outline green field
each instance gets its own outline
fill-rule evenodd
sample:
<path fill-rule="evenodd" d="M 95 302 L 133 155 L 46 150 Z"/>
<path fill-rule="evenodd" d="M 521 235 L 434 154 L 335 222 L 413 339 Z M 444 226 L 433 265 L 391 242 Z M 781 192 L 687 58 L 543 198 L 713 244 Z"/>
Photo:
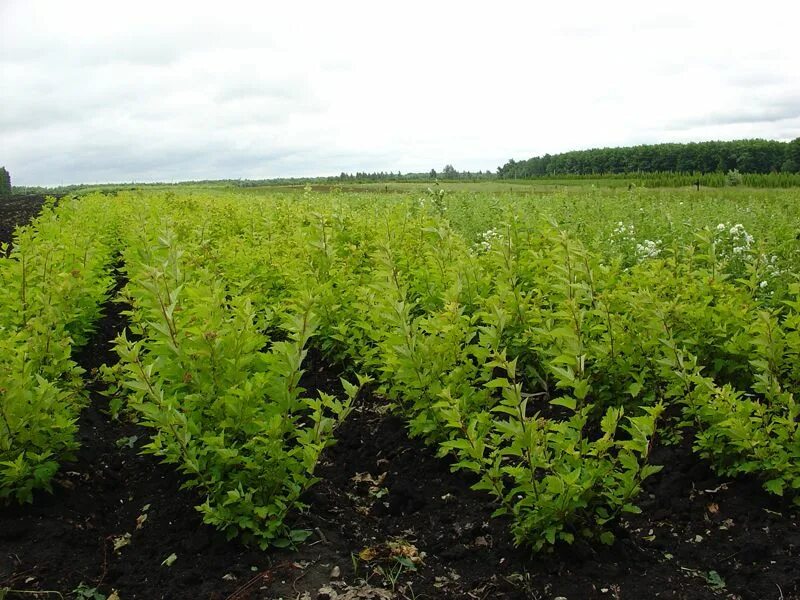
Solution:
<path fill-rule="evenodd" d="M 357 188 L 265 188 L 185 187 L 87 195 L 49 206 L 32 225 L 18 229 L 13 248 L 0 259 L 0 395 L 0 499 L 29 502 L 36 488 L 47 488 L 62 463 L 75 455 L 77 419 L 87 397 L 71 352 L 87 342 L 119 271 L 127 282 L 118 297 L 131 305 L 128 332 L 115 340 L 120 362 L 104 371 L 114 393 L 114 414 L 131 414 L 153 432 L 146 449 L 174 465 L 206 500 L 199 508 L 206 522 L 264 546 L 302 540 L 307 532 L 286 527 L 287 515 L 303 506 L 303 492 L 314 483 L 314 467 L 363 387 L 407 421 L 408 430 L 476 477 L 476 487 L 493 497 L 516 542 L 533 550 L 582 537 L 613 543 L 610 524 L 635 507 L 643 480 L 664 467 L 650 463 L 651 448 L 690 436 L 697 456 L 725 475 L 756 477 L 771 494 L 800 498 L 800 438 L 796 395 L 800 378 L 800 197 L 795 190 L 666 190 L 547 187 L 496 182 L 487 184 L 379 184 Z M 342 393 L 307 392 L 298 385 L 311 347 L 344 374 Z"/>

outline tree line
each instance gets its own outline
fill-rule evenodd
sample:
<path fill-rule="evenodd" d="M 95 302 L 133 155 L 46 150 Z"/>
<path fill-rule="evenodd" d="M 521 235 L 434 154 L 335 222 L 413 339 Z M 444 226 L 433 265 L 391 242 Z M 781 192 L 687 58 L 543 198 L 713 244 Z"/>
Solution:
<path fill-rule="evenodd" d="M 487 179 L 491 179 L 496 176 L 490 171 L 459 171 L 450 164 L 448 164 L 439 171 L 435 169 L 425 172 L 411 172 L 403 174 L 399 170 L 397 173 L 389 172 L 357 172 L 353 174 L 342 172 L 336 179 L 343 182 L 384 181 L 399 181 L 432 180 L 440 179 L 445 180 L 453 180 L 466 179 L 470 180 Z"/>
<path fill-rule="evenodd" d="M 0 198 L 5 197 L 9 197 L 12 193 L 12 189 L 10 175 L 5 167 L 0 167 Z"/>
<path fill-rule="evenodd" d="M 724 173 L 734 170 L 744 173 L 764 174 L 769 173 L 800 173 L 800 137 L 790 142 L 759 139 L 682 143 L 672 143 L 641 145 L 629 147 L 599 148 L 539 156 L 521 161 L 510 160 L 497 169 L 497 177 L 507 179 L 521 179 L 545 176 L 574 175 L 599 175 L 629 173 Z"/>
<path fill-rule="evenodd" d="M 488 170 L 484 171 L 459 171 L 450 164 L 446 164 L 439 172 L 435 169 L 422 172 L 367 172 L 359 172 L 352 173 L 342 172 L 338 175 L 315 177 L 295 177 L 254 180 L 234 180 L 234 185 L 241 187 L 255 187 L 265 185 L 295 185 L 307 183 L 332 184 L 343 183 L 396 182 L 428 181 L 443 180 L 445 181 L 458 180 L 476 181 L 497 179 L 497 175 Z"/>

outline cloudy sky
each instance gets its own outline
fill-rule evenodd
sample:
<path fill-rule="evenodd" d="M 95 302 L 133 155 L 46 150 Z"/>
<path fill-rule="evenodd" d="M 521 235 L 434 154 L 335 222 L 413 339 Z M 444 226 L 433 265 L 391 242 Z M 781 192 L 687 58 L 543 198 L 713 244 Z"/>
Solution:
<path fill-rule="evenodd" d="M 53 185 L 82 182 L 146 181 L 324 175 L 358 171 L 425 171 L 452 163 L 457 169 L 492 170 L 509 159 L 582 148 L 655 142 L 760 137 L 788 140 L 800 136 L 800 2 L 767 0 L 751 3 L 672 0 L 668 2 L 468 2 L 418 1 L 391 2 L 248 2 L 112 2 L 0 0 L 0 159 L 18 185 Z"/>

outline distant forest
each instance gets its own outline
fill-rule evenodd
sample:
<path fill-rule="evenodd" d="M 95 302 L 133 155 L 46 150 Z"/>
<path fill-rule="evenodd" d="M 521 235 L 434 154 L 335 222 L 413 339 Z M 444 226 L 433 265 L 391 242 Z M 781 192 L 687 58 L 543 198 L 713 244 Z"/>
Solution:
<path fill-rule="evenodd" d="M 310 184 L 343 185 L 376 182 L 413 182 L 519 180 L 541 178 L 551 184 L 567 185 L 601 182 L 615 187 L 634 184 L 649 187 L 678 187 L 699 184 L 706 187 L 741 185 L 752 187 L 800 187 L 800 137 L 788 143 L 761 139 L 688 143 L 684 144 L 670 143 L 583 150 L 536 157 L 521 161 L 510 160 L 495 171 L 460 171 L 448 163 L 443 169 L 420 172 L 359 172 L 317 177 L 287 177 L 260 179 L 230 179 L 175 182 L 82 184 L 53 187 L 27 186 L 11 186 L 10 176 L 5 168 L 0 168 L 0 196 L 10 192 L 18 195 L 56 193 L 64 194 L 82 190 L 111 190 L 151 185 L 165 186 L 184 185 L 227 185 L 250 188 L 270 185 L 287 186 Z"/>
<path fill-rule="evenodd" d="M 546 176 L 573 175 L 599 175 L 629 173 L 725 173 L 732 170 L 737 170 L 742 173 L 800 173 L 800 137 L 790 142 L 783 142 L 759 139 L 689 143 L 670 143 L 583 150 L 534 157 L 523 161 L 510 160 L 497 170 L 497 177 L 504 179 L 522 179 Z"/>

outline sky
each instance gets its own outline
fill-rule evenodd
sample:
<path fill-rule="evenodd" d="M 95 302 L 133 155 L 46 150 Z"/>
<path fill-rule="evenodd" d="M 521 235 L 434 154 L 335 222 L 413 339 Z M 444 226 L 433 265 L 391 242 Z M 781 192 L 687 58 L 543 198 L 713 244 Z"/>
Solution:
<path fill-rule="evenodd" d="M 167 181 L 331 175 L 360 171 L 424 172 L 451 164 L 458 170 L 494 170 L 508 160 L 577 149 L 647 143 L 758 138 L 789 140 L 800 136 L 800 2 L 764 0 L 758 3 L 672 0 L 668 2 L 493 1 L 315 2 L 182 2 L 172 0 L 125 2 L 0 0 L 0 165 L 6 165 L 15 185 Z"/>

